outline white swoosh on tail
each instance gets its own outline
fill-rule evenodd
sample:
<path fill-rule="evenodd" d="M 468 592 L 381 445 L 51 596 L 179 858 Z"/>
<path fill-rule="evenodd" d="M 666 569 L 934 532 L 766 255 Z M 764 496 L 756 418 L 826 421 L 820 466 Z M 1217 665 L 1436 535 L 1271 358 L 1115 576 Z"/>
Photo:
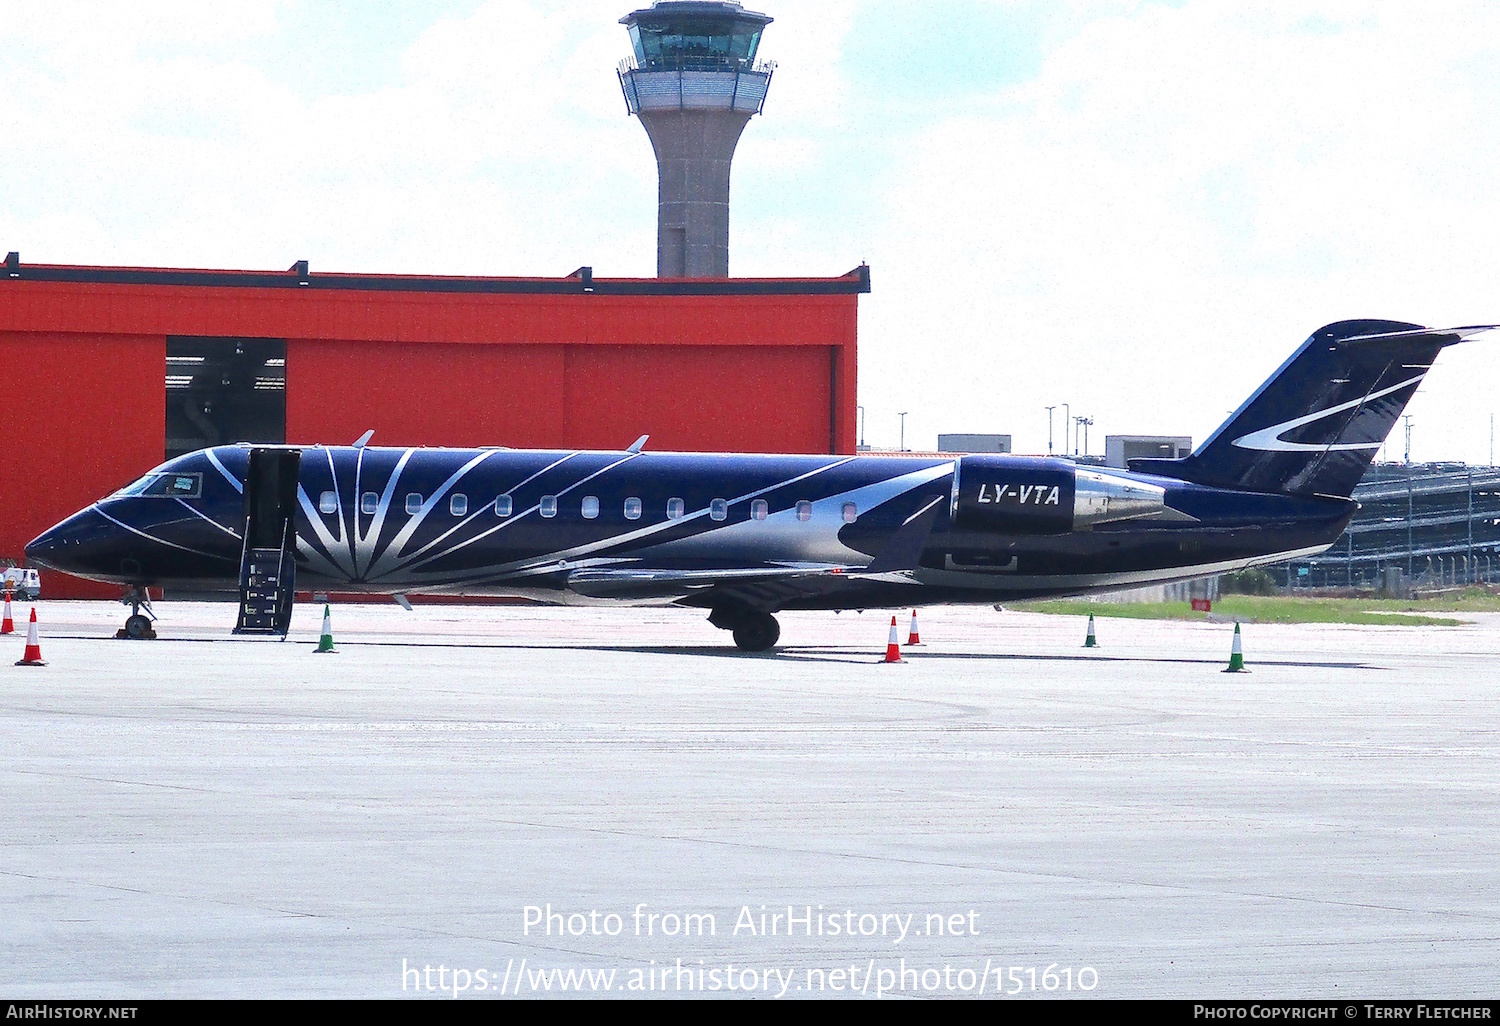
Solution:
<path fill-rule="evenodd" d="M 1231 444 L 1238 447 L 1271 452 L 1312 452 L 1366 450 L 1378 449 L 1384 440 L 1361 443 L 1302 443 L 1286 441 L 1280 436 L 1287 432 L 1354 408 L 1421 382 L 1423 375 L 1418 375 L 1381 391 L 1327 409 L 1252 432 L 1233 440 Z"/>

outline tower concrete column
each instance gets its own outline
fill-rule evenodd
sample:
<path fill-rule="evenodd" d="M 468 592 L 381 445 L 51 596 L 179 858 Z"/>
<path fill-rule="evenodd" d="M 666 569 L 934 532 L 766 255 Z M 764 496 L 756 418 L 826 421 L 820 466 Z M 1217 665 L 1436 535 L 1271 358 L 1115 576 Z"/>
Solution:
<path fill-rule="evenodd" d="M 640 118 L 651 139 L 659 168 L 658 277 L 727 277 L 730 177 L 733 152 L 750 115 L 686 110 L 641 113 Z"/>

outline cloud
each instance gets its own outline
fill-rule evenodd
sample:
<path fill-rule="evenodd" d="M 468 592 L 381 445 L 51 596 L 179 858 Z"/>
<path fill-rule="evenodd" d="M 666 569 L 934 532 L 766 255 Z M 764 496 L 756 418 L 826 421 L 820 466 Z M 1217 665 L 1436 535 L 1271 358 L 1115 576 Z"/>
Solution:
<path fill-rule="evenodd" d="M 915 409 L 907 430 L 1011 430 L 1025 449 L 1045 446 L 1046 405 L 1063 402 L 1096 419 L 1093 446 L 1102 450 L 1102 433 L 1192 433 L 1199 441 L 1316 326 L 1348 316 L 1371 316 L 1457 323 L 1499 318 L 1491 258 L 1500 205 L 1489 188 L 1500 168 L 1493 127 L 1500 112 L 1494 58 L 1500 12 L 1483 5 L 1453 6 L 1439 19 L 1406 6 L 1316 5 L 1297 14 L 1194 2 L 1175 7 L 1145 6 L 1094 21 L 1047 55 L 1036 78 L 981 98 L 909 136 L 879 203 L 887 215 L 872 238 L 877 286 L 862 322 L 861 393 L 873 410 Z M 1494 403 L 1487 390 L 1429 404 L 1428 394 L 1454 383 L 1437 373 L 1415 403 L 1415 455 L 1484 458 L 1475 431 Z"/>
<path fill-rule="evenodd" d="M 10 185 L 0 210 L 0 232 L 30 260 L 278 267 L 301 255 L 326 268 L 505 274 L 565 273 L 581 262 L 617 263 L 616 272 L 650 273 L 654 266 L 654 166 L 644 134 L 627 118 L 613 68 L 629 47 L 612 6 L 594 2 L 567 6 L 492 2 L 464 16 L 437 20 L 408 45 L 384 88 L 303 96 L 275 59 L 257 61 L 238 52 L 277 28 L 273 9 L 261 4 L 158 34 L 151 26 L 177 18 L 173 8 L 152 9 L 141 26 L 119 16 L 101 21 L 76 8 L 72 24 L 22 24 L 9 31 L 26 39 L 18 87 L 0 125 L 11 144 L 0 158 L 0 174 Z"/>

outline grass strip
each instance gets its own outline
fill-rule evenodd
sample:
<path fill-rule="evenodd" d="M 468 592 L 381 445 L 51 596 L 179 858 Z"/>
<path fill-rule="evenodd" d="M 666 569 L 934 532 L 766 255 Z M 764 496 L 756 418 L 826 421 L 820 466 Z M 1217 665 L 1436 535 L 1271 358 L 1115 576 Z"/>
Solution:
<path fill-rule="evenodd" d="M 1055 614 L 1163 620 L 1238 620 L 1248 623 L 1338 623 L 1372 625 L 1427 626 L 1460 626 L 1468 621 L 1433 613 L 1500 610 L 1500 604 L 1492 600 L 1487 608 L 1467 608 L 1480 602 L 1456 603 L 1435 600 L 1419 603 L 1399 600 L 1232 595 L 1214 601 L 1212 614 L 1194 611 L 1188 602 L 1131 603 L 1093 602 L 1079 599 L 1031 601 L 1008 604 L 1007 609 Z"/>

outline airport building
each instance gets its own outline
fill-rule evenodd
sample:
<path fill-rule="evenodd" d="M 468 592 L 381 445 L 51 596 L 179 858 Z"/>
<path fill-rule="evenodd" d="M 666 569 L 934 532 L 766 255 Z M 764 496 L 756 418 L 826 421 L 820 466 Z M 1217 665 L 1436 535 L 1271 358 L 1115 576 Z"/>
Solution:
<path fill-rule="evenodd" d="M 1145 435 L 1106 435 L 1105 440 L 1105 466 L 1127 470 L 1130 460 L 1142 458 L 1157 458 L 1174 459 L 1183 458 L 1191 454 L 1193 446 L 1191 436 Z"/>
<path fill-rule="evenodd" d="M 1008 434 L 962 433 L 939 433 L 938 438 L 938 453 L 1010 453 L 1012 449 L 1012 436 Z"/>

